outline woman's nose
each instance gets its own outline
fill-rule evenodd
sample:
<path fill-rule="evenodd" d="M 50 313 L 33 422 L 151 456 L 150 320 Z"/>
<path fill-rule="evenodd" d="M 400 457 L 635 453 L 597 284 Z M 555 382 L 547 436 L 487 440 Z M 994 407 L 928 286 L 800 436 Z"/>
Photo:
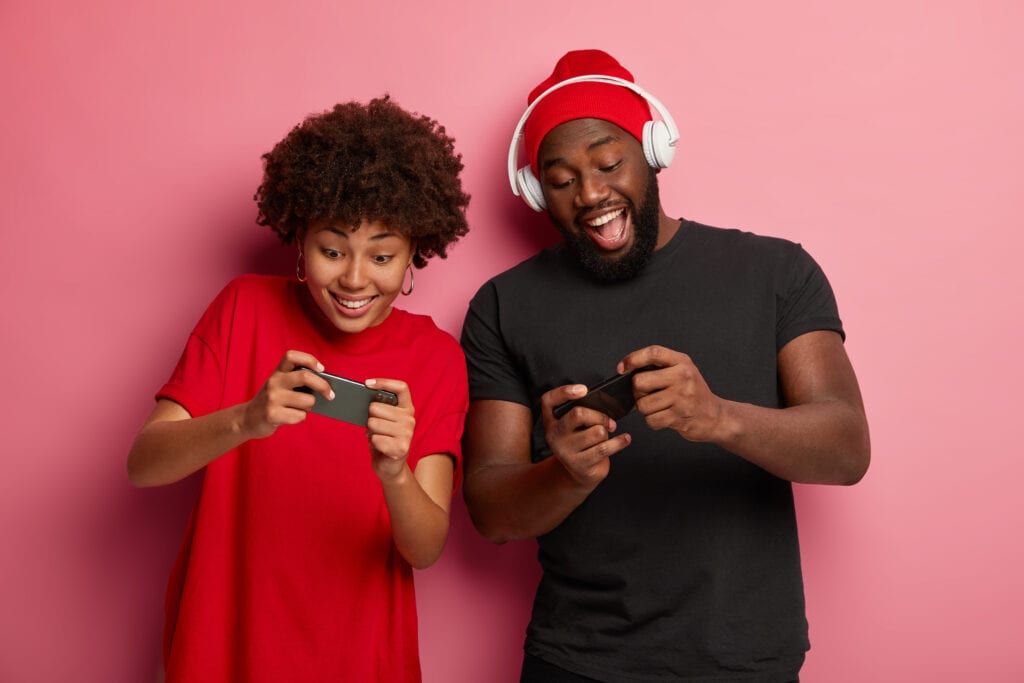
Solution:
<path fill-rule="evenodd" d="M 337 278 L 340 286 L 346 289 L 355 290 L 362 289 L 366 284 L 366 270 L 364 265 L 359 263 L 357 259 L 348 259 L 342 264 Z"/>

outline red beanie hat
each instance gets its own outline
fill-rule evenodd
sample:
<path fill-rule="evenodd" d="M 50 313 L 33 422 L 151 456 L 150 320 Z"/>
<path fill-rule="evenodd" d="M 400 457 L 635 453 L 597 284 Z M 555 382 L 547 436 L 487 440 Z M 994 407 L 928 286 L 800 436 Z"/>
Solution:
<path fill-rule="evenodd" d="M 542 99 L 533 110 L 523 128 L 524 146 L 532 168 L 537 173 L 537 155 L 544 136 L 559 124 L 579 118 L 599 118 L 615 124 L 633 135 L 637 140 L 642 142 L 644 124 L 653 119 L 646 98 L 625 87 L 609 83 L 584 81 L 559 88 Z M 537 86 L 529 95 L 528 103 L 533 103 L 539 95 L 556 84 L 573 77 L 588 75 L 607 75 L 634 82 L 633 76 L 610 55 L 600 50 L 591 49 L 567 52 L 557 63 L 551 75 Z"/>

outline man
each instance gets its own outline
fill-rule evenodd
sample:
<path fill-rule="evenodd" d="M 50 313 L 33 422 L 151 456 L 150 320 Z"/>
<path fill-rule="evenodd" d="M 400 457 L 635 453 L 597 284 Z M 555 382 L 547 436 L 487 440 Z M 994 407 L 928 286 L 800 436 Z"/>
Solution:
<path fill-rule="evenodd" d="M 809 646 L 791 482 L 853 484 L 863 476 L 870 460 L 867 426 L 857 381 L 843 347 L 844 334 L 830 286 L 816 263 L 798 244 L 668 217 L 660 204 L 656 171 L 671 162 L 676 133 L 667 113 L 613 57 L 595 49 L 567 53 L 534 92 L 520 128 L 528 165 L 515 174 L 514 189 L 536 208 L 544 207 L 565 240 L 487 282 L 470 303 L 462 338 L 469 369 L 471 403 L 465 432 L 465 497 L 475 525 L 492 542 L 537 537 L 543 573 L 525 643 L 522 681 L 795 681 Z M 636 371 L 631 382 L 637 408 L 620 420 L 579 405 L 557 419 L 552 411 L 610 374 Z M 510 171 L 520 146 L 518 126 L 510 155 Z M 649 102 L 663 119 L 652 122 Z"/>

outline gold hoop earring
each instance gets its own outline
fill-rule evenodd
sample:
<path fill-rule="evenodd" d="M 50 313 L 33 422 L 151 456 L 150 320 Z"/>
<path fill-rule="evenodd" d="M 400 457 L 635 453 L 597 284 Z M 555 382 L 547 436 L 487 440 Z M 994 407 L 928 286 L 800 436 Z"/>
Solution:
<path fill-rule="evenodd" d="M 414 272 L 412 268 L 412 263 L 407 268 L 410 278 L 408 289 L 403 287 L 400 294 L 408 296 L 414 291 L 415 281 L 414 276 Z"/>
<path fill-rule="evenodd" d="M 303 254 L 300 248 L 298 255 L 296 266 L 296 277 L 300 283 L 304 283 L 308 280 L 304 271 L 304 263 Z"/>

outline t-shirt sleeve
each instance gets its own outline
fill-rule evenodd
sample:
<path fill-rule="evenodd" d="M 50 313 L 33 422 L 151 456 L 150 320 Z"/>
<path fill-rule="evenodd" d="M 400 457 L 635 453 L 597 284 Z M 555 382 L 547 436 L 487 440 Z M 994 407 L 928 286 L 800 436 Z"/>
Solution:
<path fill-rule="evenodd" d="M 222 394 L 225 383 L 225 351 L 230 337 L 231 317 L 237 305 L 238 291 L 237 281 L 229 284 L 210 304 L 189 336 L 184 349 L 168 381 L 156 394 L 156 398 L 167 398 L 180 404 L 194 417 L 209 414 L 221 408 Z"/>
<path fill-rule="evenodd" d="M 462 330 L 461 343 L 465 353 L 468 375 L 470 400 L 504 400 L 530 406 L 529 394 L 524 386 L 511 353 L 506 344 L 501 331 L 500 314 L 497 288 L 493 281 L 485 284 L 471 300 Z"/>
<path fill-rule="evenodd" d="M 782 267 L 776 278 L 779 283 L 777 290 L 777 350 L 781 350 L 788 342 L 805 333 L 821 330 L 832 330 L 845 337 L 833 291 L 823 271 L 813 258 L 799 245 L 794 244 L 789 257 L 780 261 Z"/>
<path fill-rule="evenodd" d="M 442 369 L 429 397 L 432 403 L 426 413 L 430 416 L 424 421 L 417 420 L 417 431 L 412 448 L 410 465 L 414 467 L 423 456 L 437 454 L 448 454 L 454 459 L 454 470 L 453 493 L 461 483 L 462 458 L 461 441 L 468 404 L 466 368 L 462 351 L 454 340 L 446 335 L 444 342 L 436 348 L 432 361 Z"/>

